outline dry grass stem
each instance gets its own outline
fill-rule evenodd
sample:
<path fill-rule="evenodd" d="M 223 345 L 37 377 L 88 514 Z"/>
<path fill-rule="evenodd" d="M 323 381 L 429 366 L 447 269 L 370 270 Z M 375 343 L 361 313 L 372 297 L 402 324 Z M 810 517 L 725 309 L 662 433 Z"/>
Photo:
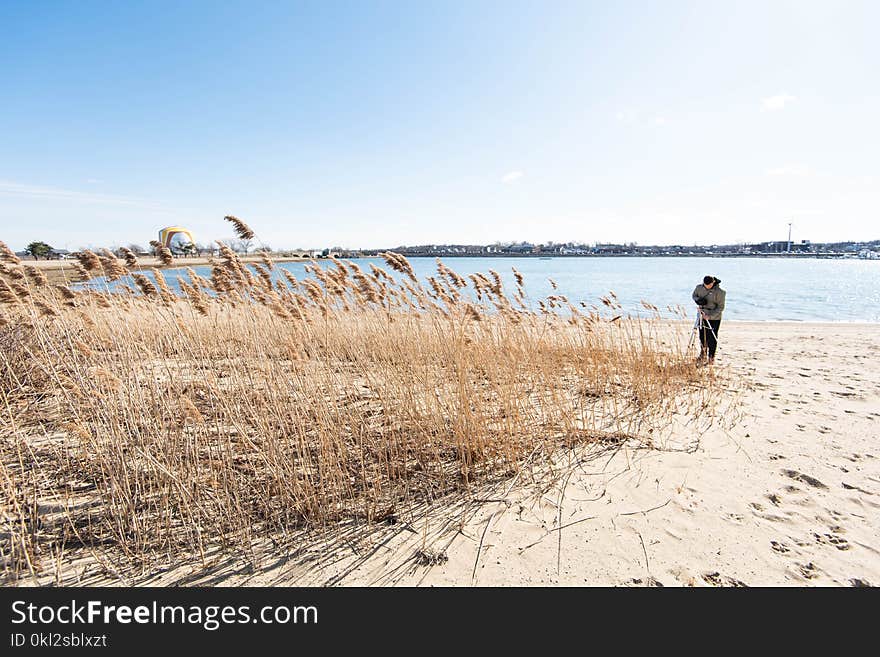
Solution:
<path fill-rule="evenodd" d="M 602 300 L 607 310 L 577 308 L 560 294 L 527 303 L 524 277 L 515 271 L 516 290 L 510 299 L 498 271 L 464 278 L 439 261 L 436 275 L 420 281 L 407 258 L 391 252 L 382 256 L 389 269 L 340 261 L 310 264 L 302 279 L 269 261 L 248 267 L 224 244 L 209 279 L 189 270 L 177 294 L 160 271 L 128 273 L 138 263 L 131 252 L 123 249 L 124 263 L 110 252 L 80 254 L 81 269 L 118 281 L 114 292 L 46 284 L 30 267 L 17 278 L 18 264 L 0 242 L 0 313 L 0 486 L 4 500 L 0 560 L 6 580 L 69 581 L 69 566 L 84 557 L 126 582 L 185 558 L 203 562 L 208 554 L 229 554 L 252 560 L 254 542 L 336 531 L 353 523 L 373 528 L 406 516 L 413 525 L 423 510 L 505 481 L 537 479 L 539 470 L 560 477 L 559 467 L 546 467 L 560 451 L 583 446 L 658 445 L 676 423 L 715 417 L 717 396 L 708 389 L 712 374 L 694 367 L 685 350 L 689 330 L 663 320 L 625 317 L 613 292 Z M 243 239 L 254 233 L 236 217 L 226 217 Z"/>

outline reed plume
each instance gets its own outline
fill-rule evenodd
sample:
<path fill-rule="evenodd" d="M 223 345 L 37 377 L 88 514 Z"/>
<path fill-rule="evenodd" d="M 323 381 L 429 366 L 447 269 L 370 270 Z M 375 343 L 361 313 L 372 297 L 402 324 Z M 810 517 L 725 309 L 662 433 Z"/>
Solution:
<path fill-rule="evenodd" d="M 493 293 L 498 297 L 503 297 L 503 285 L 501 277 L 498 272 L 493 270 L 488 270 L 493 279 L 493 283 L 491 287 Z"/>
<path fill-rule="evenodd" d="M 0 303 L 15 304 L 21 303 L 15 291 L 5 279 L 0 278 Z"/>
<path fill-rule="evenodd" d="M 192 305 L 201 315 L 208 316 L 208 303 L 206 299 L 199 289 L 181 280 L 179 283 L 181 289 Z"/>
<path fill-rule="evenodd" d="M 519 288 L 523 288 L 524 284 L 524 279 L 522 274 L 516 269 L 512 268 L 516 283 Z"/>
<path fill-rule="evenodd" d="M 255 235 L 248 225 L 244 223 L 241 219 L 231 215 L 228 215 L 223 218 L 232 224 L 233 224 L 234 230 L 238 237 L 244 240 L 249 240 L 254 239 Z"/>
<path fill-rule="evenodd" d="M 95 253 L 87 249 L 81 251 L 76 253 L 75 256 L 79 262 L 79 264 L 89 272 L 102 272 L 102 264 L 100 258 Z"/>
<path fill-rule="evenodd" d="M 89 272 L 80 262 L 77 261 L 72 263 L 72 268 L 76 274 L 75 278 L 80 281 L 88 280 L 91 276 Z"/>
<path fill-rule="evenodd" d="M 0 274 L 1 274 L 13 280 L 21 281 L 25 279 L 25 275 L 21 266 L 10 266 L 0 260 Z"/>
<path fill-rule="evenodd" d="M 30 296 L 31 293 L 29 289 L 17 281 L 13 281 L 10 285 L 18 297 L 22 298 Z"/>
<path fill-rule="evenodd" d="M 116 281 L 128 274 L 127 270 L 120 260 L 111 252 L 107 249 L 103 249 L 100 258 L 101 265 L 109 281 Z"/>
<path fill-rule="evenodd" d="M 209 281 L 204 278 L 197 273 L 191 267 L 187 267 L 185 270 L 192 284 L 195 288 L 210 289 L 211 285 Z"/>
<path fill-rule="evenodd" d="M 275 264 L 269 254 L 264 250 L 259 250 L 259 256 L 263 263 L 265 267 L 271 271 L 275 268 Z"/>
<path fill-rule="evenodd" d="M 285 278 L 288 282 L 292 290 L 297 290 L 299 287 L 299 281 L 290 271 L 286 269 L 282 269 L 282 273 Z"/>
<path fill-rule="evenodd" d="M 44 316 L 53 317 L 58 317 L 60 314 L 54 307 L 47 303 L 43 301 L 35 301 L 35 307 L 39 310 L 40 315 Z"/>
<path fill-rule="evenodd" d="M 25 271 L 33 284 L 39 287 L 43 287 L 48 285 L 48 280 L 43 272 L 39 268 L 32 266 L 26 266 Z"/>
<path fill-rule="evenodd" d="M 217 242 L 220 254 L 223 259 L 223 266 L 232 279 L 239 283 L 245 283 L 247 279 L 247 270 L 242 264 L 240 259 L 236 253 L 228 246 L 217 240 Z"/>
<path fill-rule="evenodd" d="M 132 276 L 135 283 L 140 291 L 145 295 L 149 297 L 152 296 L 158 296 L 159 293 L 156 287 L 150 279 L 146 275 L 139 273 L 133 273 Z"/>
<path fill-rule="evenodd" d="M 11 264 L 16 265 L 20 264 L 20 260 L 18 256 L 7 246 L 5 242 L 0 241 L 0 259 Z"/>
<path fill-rule="evenodd" d="M 76 293 L 71 290 L 66 286 L 56 284 L 52 287 L 56 291 L 66 300 L 72 300 L 76 298 Z"/>
<path fill-rule="evenodd" d="M 130 269 L 134 269 L 138 267 L 139 263 L 137 257 L 131 249 L 122 246 L 121 250 L 126 266 Z"/>
<path fill-rule="evenodd" d="M 164 302 L 169 303 L 175 300 L 175 296 L 171 291 L 163 274 L 160 269 L 154 269 L 153 271 L 156 287 L 158 288 L 160 295 Z"/>
<path fill-rule="evenodd" d="M 271 274 L 268 268 L 260 264 L 253 264 L 254 267 L 260 280 L 263 284 L 267 290 L 272 291 L 272 284 Z"/>
<path fill-rule="evenodd" d="M 169 248 L 165 247 L 160 247 L 158 250 L 158 257 L 163 266 L 171 266 L 174 260 L 171 252 Z"/>
<path fill-rule="evenodd" d="M 385 252 L 380 255 L 392 269 L 409 277 L 412 281 L 417 283 L 418 281 L 414 271 L 411 265 L 403 255 L 392 252 Z"/>
<path fill-rule="evenodd" d="M 234 289 L 235 285 L 228 268 L 216 265 L 212 268 L 211 283 L 211 288 L 218 293 L 226 293 L 230 292 Z"/>

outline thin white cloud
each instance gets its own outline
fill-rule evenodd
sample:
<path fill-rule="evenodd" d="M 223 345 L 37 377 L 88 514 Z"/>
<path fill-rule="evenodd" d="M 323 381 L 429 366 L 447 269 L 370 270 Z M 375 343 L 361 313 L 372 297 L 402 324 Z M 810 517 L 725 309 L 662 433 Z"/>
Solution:
<path fill-rule="evenodd" d="M 510 184 L 516 181 L 524 176 L 524 172 L 520 171 L 511 171 L 504 175 L 500 180 L 505 184 Z"/>
<path fill-rule="evenodd" d="M 668 118 L 661 116 L 652 116 L 644 114 L 638 110 L 632 109 L 624 109 L 615 113 L 615 117 L 618 122 L 626 124 L 652 124 L 658 126 L 662 126 L 668 124 Z"/>
<path fill-rule="evenodd" d="M 8 196 L 48 200 L 59 200 L 84 204 L 103 204 L 129 206 L 136 206 L 144 208 L 158 209 L 162 206 L 154 201 L 139 198 L 92 193 L 26 184 L 5 180 L 0 180 L 0 196 Z"/>
<path fill-rule="evenodd" d="M 771 176 L 803 176 L 808 175 L 811 173 L 810 169 L 802 165 L 787 165 L 779 167 L 773 168 L 766 170 L 766 175 Z"/>
<path fill-rule="evenodd" d="M 104 181 L 100 179 L 90 178 L 85 181 L 89 184 L 100 184 L 104 182 Z"/>
<path fill-rule="evenodd" d="M 780 94 L 762 99 L 762 111 L 778 111 L 784 109 L 787 104 L 795 101 L 797 97 L 787 94 Z"/>

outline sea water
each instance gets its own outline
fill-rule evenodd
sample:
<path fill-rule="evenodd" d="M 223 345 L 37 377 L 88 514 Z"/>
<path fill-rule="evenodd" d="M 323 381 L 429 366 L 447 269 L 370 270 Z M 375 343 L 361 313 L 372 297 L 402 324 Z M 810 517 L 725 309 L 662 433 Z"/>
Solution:
<path fill-rule="evenodd" d="M 756 321 L 815 321 L 880 322 L 880 260 L 791 258 L 618 257 L 491 257 L 485 258 L 456 257 L 444 259 L 444 264 L 464 277 L 472 273 L 498 271 L 509 294 L 516 290 L 512 267 L 523 273 L 527 293 L 532 303 L 551 294 L 562 294 L 582 310 L 580 303 L 603 307 L 600 298 L 613 290 L 625 314 L 650 315 L 641 304 L 643 300 L 660 308 L 663 316 L 671 316 L 666 307 L 682 306 L 688 314 L 695 308 L 690 295 L 706 274 L 722 280 L 721 286 L 727 293 L 724 319 Z M 437 273 L 435 258 L 410 258 L 415 273 L 422 280 Z M 304 269 L 307 262 L 287 262 L 277 264 L 301 279 L 307 275 Z M 176 290 L 178 278 L 187 276 L 182 268 L 162 271 L 171 287 Z M 370 262 L 391 271 L 381 258 L 354 260 L 368 273 Z M 102 279 L 92 279 L 86 286 L 104 290 L 108 284 Z M 202 276 L 210 276 L 210 267 L 198 266 L 194 270 Z M 318 260 L 321 267 L 333 266 L 329 260 Z M 557 289 L 553 289 L 550 279 L 556 283 Z"/>

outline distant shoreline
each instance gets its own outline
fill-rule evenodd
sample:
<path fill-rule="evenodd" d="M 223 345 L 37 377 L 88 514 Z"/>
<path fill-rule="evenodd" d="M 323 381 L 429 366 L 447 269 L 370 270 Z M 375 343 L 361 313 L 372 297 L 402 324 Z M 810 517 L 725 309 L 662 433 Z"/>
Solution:
<path fill-rule="evenodd" d="M 557 254 L 553 255 L 531 254 L 454 254 L 450 253 L 436 254 L 404 254 L 408 258 L 439 258 L 443 259 L 480 258 L 541 259 L 574 258 L 740 258 L 821 259 L 838 259 L 868 261 L 874 260 L 880 263 L 880 259 L 860 258 L 852 254 L 835 253 L 823 254 L 640 254 Z M 46 274 L 51 283 L 60 283 L 64 284 L 78 281 L 73 268 L 74 259 L 60 260 L 22 260 L 23 264 L 36 267 Z M 166 269 L 175 269 L 199 266 L 210 266 L 218 257 L 201 256 L 177 258 L 167 266 L 154 257 L 138 257 L 138 266 L 133 270 Z M 309 262 L 313 260 L 326 260 L 328 257 L 270 256 L 274 263 L 297 262 Z M 337 255 L 340 259 L 381 258 L 381 252 L 368 254 L 348 255 Z M 244 263 L 260 263 L 264 261 L 259 255 L 240 256 Z"/>
<path fill-rule="evenodd" d="M 566 258 L 717 258 L 790 258 L 871 260 L 873 258 L 861 258 L 855 254 L 839 252 L 827 253 L 783 253 L 773 254 L 763 253 L 759 254 L 711 253 L 650 254 L 617 253 L 581 254 L 523 254 L 501 253 L 459 254 L 450 253 L 434 254 L 409 254 L 405 252 L 401 254 L 408 258 L 426 257 L 431 258 L 437 257 L 446 258 L 534 258 L 543 259 Z M 359 257 L 381 257 L 377 255 L 360 255 Z"/>

